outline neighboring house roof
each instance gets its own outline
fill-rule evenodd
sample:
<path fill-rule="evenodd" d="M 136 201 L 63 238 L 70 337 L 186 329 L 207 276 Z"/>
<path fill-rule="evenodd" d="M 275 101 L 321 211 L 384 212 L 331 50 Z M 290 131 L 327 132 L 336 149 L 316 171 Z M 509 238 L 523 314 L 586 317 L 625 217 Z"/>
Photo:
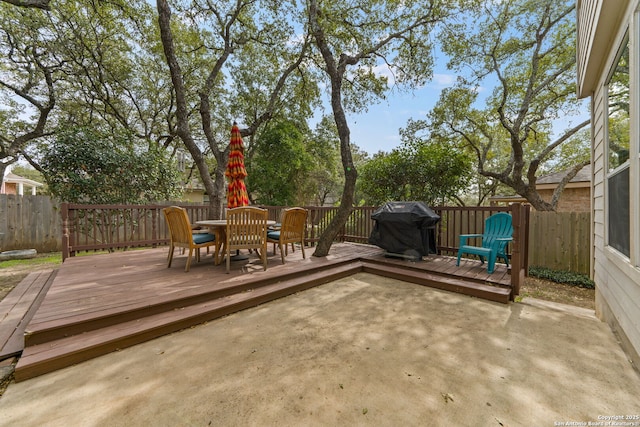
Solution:
<path fill-rule="evenodd" d="M 9 172 L 4 176 L 0 190 L 0 194 L 6 194 L 6 184 L 17 184 L 19 194 L 22 194 L 22 187 L 30 187 L 32 190 L 32 194 L 36 195 L 35 194 L 35 190 L 37 187 L 44 186 L 44 184 L 33 180 L 22 177 L 13 173 Z"/>
<path fill-rule="evenodd" d="M 560 182 L 566 175 L 567 170 L 550 174 L 539 177 L 536 182 L 536 190 L 554 190 Z M 583 167 L 569 183 L 564 188 L 589 188 L 591 184 L 591 166 L 590 164 Z M 507 196 L 497 195 L 490 197 L 490 200 L 496 202 L 507 202 L 511 203 L 518 202 L 526 202 L 526 199 L 519 195 L 511 195 Z"/>
<path fill-rule="evenodd" d="M 32 180 L 28 179 L 12 173 L 7 173 L 9 174 L 6 174 L 3 181 L 7 183 L 21 183 L 24 185 L 35 187 L 43 186 L 45 184 Z"/>
<path fill-rule="evenodd" d="M 570 180 L 570 184 L 584 183 L 583 187 L 584 186 L 589 186 L 591 182 L 591 165 L 586 165 L 577 173 L 575 177 Z M 540 185 L 545 185 L 552 184 L 557 185 L 566 175 L 568 171 L 563 171 L 539 177 L 536 182 L 538 187 Z"/>

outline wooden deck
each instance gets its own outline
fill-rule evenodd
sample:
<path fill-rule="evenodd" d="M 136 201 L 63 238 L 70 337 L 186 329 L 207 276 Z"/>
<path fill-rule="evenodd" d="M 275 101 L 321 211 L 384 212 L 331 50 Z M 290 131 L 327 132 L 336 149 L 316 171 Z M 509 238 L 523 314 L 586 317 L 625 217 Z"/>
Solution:
<path fill-rule="evenodd" d="M 231 274 L 225 274 L 225 265 L 214 266 L 211 256 L 204 253 L 200 263 L 193 262 L 189 273 L 184 272 L 185 255 L 175 256 L 171 269 L 166 268 L 167 248 L 139 250 L 67 259 L 55 276 L 46 295 L 24 330 L 24 350 L 14 372 L 17 382 L 195 325 L 359 272 L 366 272 L 505 303 L 511 299 L 510 272 L 503 264 L 497 264 L 493 275 L 486 274 L 486 266 L 475 260 L 464 260 L 459 268 L 455 266 L 455 257 L 429 256 L 418 262 L 383 256 L 385 251 L 373 246 L 343 243 L 333 245 L 329 256 L 322 258 L 312 257 L 313 248 L 307 249 L 307 259 L 303 259 L 300 249 L 290 252 L 283 266 L 279 254 L 274 255 L 270 244 L 268 270 L 264 271 L 255 253 L 247 261 L 233 262 Z M 6 327 L 0 323 L 0 331 Z"/>

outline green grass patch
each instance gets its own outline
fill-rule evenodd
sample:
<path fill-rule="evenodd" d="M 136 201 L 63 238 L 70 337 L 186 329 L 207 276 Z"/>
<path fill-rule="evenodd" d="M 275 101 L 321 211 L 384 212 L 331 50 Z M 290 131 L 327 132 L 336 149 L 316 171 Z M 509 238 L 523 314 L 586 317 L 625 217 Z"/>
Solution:
<path fill-rule="evenodd" d="M 53 268 L 59 267 L 62 263 L 62 252 L 52 252 L 50 253 L 38 253 L 35 258 L 19 259 L 0 261 L 0 269 L 9 268 L 21 267 L 25 268 L 29 266 L 50 266 Z M 107 250 L 96 250 L 92 251 L 78 252 L 75 256 L 79 257 L 111 253 Z M 136 248 L 132 249 L 130 248 L 127 250 L 142 249 L 146 248 Z"/>
<path fill-rule="evenodd" d="M 9 268 L 21 266 L 39 266 L 44 265 L 55 264 L 60 265 L 62 262 L 62 256 L 60 252 L 51 253 L 39 254 L 35 256 L 37 257 L 26 259 L 16 259 L 12 260 L 0 261 L 0 269 L 5 268 Z"/>
<path fill-rule="evenodd" d="M 545 267 L 529 266 L 529 276 L 547 280 L 572 286 L 575 286 L 588 289 L 594 289 L 596 284 L 586 275 L 569 271 L 557 270 L 553 270 Z"/>

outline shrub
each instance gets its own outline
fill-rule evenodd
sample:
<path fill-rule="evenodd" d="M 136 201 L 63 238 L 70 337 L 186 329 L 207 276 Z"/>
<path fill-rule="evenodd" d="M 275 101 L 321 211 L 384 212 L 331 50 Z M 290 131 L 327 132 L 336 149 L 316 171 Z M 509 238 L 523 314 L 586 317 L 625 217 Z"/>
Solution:
<path fill-rule="evenodd" d="M 529 266 L 529 276 L 535 277 L 569 285 L 590 289 L 595 289 L 595 283 L 586 275 L 569 271 L 553 270 L 545 267 Z"/>

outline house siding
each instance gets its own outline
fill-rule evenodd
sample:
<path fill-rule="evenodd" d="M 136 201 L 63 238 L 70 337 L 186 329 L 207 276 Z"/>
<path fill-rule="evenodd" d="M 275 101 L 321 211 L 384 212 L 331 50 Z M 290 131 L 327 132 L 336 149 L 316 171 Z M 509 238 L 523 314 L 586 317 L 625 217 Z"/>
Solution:
<path fill-rule="evenodd" d="M 610 68 L 614 66 L 618 49 L 622 43 L 626 32 L 629 27 L 631 60 L 632 64 L 638 63 L 640 52 L 635 34 L 640 34 L 639 23 L 632 21 L 639 1 L 616 3 L 623 13 L 619 24 L 610 28 L 606 38 L 602 33 L 598 35 L 604 40 L 594 40 L 594 30 L 582 27 L 599 21 L 593 17 L 588 18 L 579 14 L 602 13 L 602 1 L 591 0 L 586 2 L 578 2 L 579 7 L 586 4 L 588 8 L 578 12 L 580 29 L 578 30 L 579 38 L 586 34 L 590 40 L 579 40 L 577 45 L 592 46 L 605 43 L 609 46 L 606 51 L 598 53 L 590 50 L 587 55 L 578 55 L 579 70 L 586 70 L 586 62 L 591 62 L 588 68 L 600 70 L 598 78 L 590 88 L 584 74 L 577 75 L 580 86 L 579 93 L 592 96 L 592 153 L 593 175 L 592 203 L 593 233 L 592 245 L 593 255 L 593 275 L 596 286 L 596 316 L 607 322 L 620 338 L 620 342 L 637 369 L 640 365 L 640 272 L 637 261 L 640 257 L 638 253 L 638 219 L 633 220 L 631 226 L 631 255 L 629 259 L 607 245 L 607 137 L 606 84 Z M 640 186 L 638 182 L 638 120 L 632 120 L 631 147 L 634 151 L 631 162 L 631 215 L 638 218 L 638 207 L 637 196 Z M 630 80 L 632 106 L 631 117 L 638 117 L 640 113 L 637 108 L 639 93 L 637 84 L 640 74 L 632 65 Z M 608 13 L 622 14 L 609 10 Z M 607 4 L 607 9 L 615 3 Z"/>
<path fill-rule="evenodd" d="M 629 0 L 577 0 L 577 9 L 576 13 L 578 34 L 576 50 L 577 58 L 577 75 L 579 84 L 578 93 L 583 97 L 591 95 L 590 89 L 603 73 L 603 61 L 598 61 L 611 47 L 612 40 L 611 36 L 611 28 L 619 28 L 621 20 L 625 17 L 624 12 Z"/>
<path fill-rule="evenodd" d="M 596 23 L 595 20 L 599 13 L 599 8 L 603 5 L 597 0 L 578 0 L 579 4 L 577 18 L 581 32 L 577 42 L 577 55 L 579 59 L 577 69 L 579 78 L 582 82 L 587 79 L 587 67 L 589 63 L 588 59 L 591 52 L 595 36 Z"/>
<path fill-rule="evenodd" d="M 583 188 L 566 188 L 559 199 L 556 208 L 556 212 L 589 212 L 591 209 L 591 196 L 589 187 L 585 187 Z M 550 202 L 552 198 L 554 190 L 552 189 L 546 189 L 537 191 L 544 201 Z"/>

